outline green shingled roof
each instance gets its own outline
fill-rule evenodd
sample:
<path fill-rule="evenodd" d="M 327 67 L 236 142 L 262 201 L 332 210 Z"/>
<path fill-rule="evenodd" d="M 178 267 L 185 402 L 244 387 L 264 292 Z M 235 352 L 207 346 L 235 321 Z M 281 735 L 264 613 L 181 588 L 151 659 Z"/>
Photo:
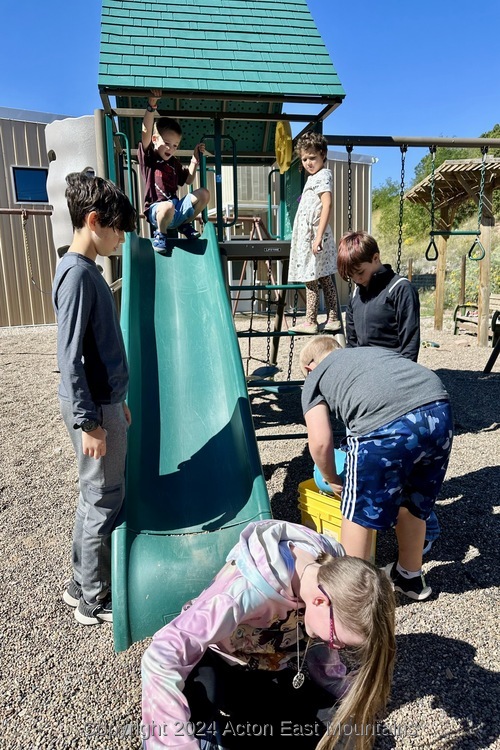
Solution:
<path fill-rule="evenodd" d="M 344 96 L 343 89 L 307 6 L 307 0 L 176 0 L 172 2 L 135 0 L 102 0 L 99 89 L 113 94 L 119 91 L 158 88 L 170 91 L 220 93 L 225 95 L 238 94 L 274 95 L 285 98 L 315 96 L 341 100 Z"/>

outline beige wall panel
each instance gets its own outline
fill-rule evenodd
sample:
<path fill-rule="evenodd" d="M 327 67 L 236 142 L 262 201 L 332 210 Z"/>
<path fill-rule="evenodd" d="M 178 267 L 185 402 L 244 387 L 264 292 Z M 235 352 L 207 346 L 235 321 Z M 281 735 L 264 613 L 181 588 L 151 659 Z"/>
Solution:
<path fill-rule="evenodd" d="M 22 228 L 22 216 L 18 214 L 1 214 L 0 222 L 0 326 L 31 325 L 53 323 L 55 319 L 50 294 L 56 261 L 49 216 L 29 216 L 26 228 L 31 269 L 27 256 Z M 16 204 L 12 181 L 12 166 L 48 167 L 44 133 L 46 124 L 0 119 L 0 158 L 2 167 L 0 177 L 0 208 L 5 209 L 48 210 L 48 205 L 26 203 Z"/>

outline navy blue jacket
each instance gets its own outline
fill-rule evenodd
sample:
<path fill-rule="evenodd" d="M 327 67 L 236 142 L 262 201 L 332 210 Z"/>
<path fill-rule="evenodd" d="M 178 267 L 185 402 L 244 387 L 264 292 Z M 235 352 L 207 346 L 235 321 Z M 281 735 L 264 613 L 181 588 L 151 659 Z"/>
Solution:
<path fill-rule="evenodd" d="M 367 287 L 355 285 L 346 313 L 346 325 L 347 347 L 374 346 L 392 349 L 409 359 L 417 361 L 420 342 L 420 306 L 418 292 L 407 279 L 395 273 L 388 264 L 373 275 Z"/>

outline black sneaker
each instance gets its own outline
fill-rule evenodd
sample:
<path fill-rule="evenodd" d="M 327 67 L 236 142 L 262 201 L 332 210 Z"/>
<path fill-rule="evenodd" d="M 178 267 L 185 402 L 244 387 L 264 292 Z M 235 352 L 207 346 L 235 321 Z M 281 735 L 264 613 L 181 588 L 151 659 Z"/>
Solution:
<path fill-rule="evenodd" d="M 82 590 L 80 585 L 74 579 L 70 579 L 70 580 L 66 582 L 66 587 L 63 593 L 62 597 L 64 602 L 69 606 L 74 608 L 78 607 L 79 602 L 82 595 Z"/>
<path fill-rule="evenodd" d="M 92 604 L 87 603 L 82 595 L 79 601 L 78 606 L 75 610 L 75 618 L 80 624 L 89 625 L 99 624 L 102 622 L 112 622 L 112 602 L 111 597 L 109 594 L 105 600 L 96 602 Z"/>
<path fill-rule="evenodd" d="M 427 599 L 432 593 L 432 589 L 426 585 L 425 579 L 423 575 L 409 579 L 406 578 L 397 571 L 397 562 L 389 564 L 383 568 L 393 584 L 394 590 L 401 593 L 410 598 L 417 601 L 422 601 Z"/>
<path fill-rule="evenodd" d="M 184 235 L 188 239 L 198 239 L 202 234 L 196 230 L 191 223 L 184 223 L 177 228 L 180 233 Z"/>

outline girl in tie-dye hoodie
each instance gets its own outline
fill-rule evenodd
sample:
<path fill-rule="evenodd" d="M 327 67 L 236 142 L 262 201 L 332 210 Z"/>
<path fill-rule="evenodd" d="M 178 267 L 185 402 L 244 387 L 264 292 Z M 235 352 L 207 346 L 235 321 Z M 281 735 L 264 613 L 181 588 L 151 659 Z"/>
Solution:
<path fill-rule="evenodd" d="M 357 749 L 371 746 L 370 734 L 361 728 L 373 724 L 376 713 L 385 706 L 389 694 L 395 648 L 394 635 L 394 596 L 387 575 L 362 559 L 344 557 L 343 546 L 307 528 L 283 521 L 267 520 L 248 525 L 215 580 L 174 619 L 155 635 L 143 658 L 143 722 L 141 728 L 145 750 L 172 748 L 191 750 L 207 747 L 207 738 L 213 737 L 211 746 L 238 750 L 253 747 L 277 749 L 283 746 L 298 748 L 333 748 L 346 725 L 355 736 Z M 347 675 L 338 649 L 353 647 L 360 667 Z M 305 673 L 305 683 L 297 689 L 297 672 Z M 330 708 L 340 700 L 333 718 Z"/>

